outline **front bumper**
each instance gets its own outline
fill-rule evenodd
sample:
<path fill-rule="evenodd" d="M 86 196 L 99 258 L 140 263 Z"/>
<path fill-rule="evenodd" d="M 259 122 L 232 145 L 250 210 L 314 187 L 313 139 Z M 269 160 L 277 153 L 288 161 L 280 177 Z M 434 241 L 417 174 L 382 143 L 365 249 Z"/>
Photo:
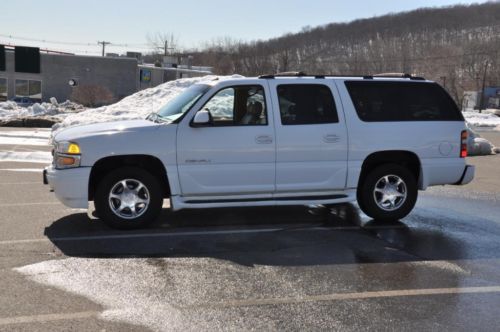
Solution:
<path fill-rule="evenodd" d="M 91 169 L 90 167 L 81 167 L 69 169 L 58 170 L 53 166 L 49 166 L 44 169 L 43 174 L 43 180 L 44 184 L 48 184 L 50 188 L 61 202 L 68 207 L 86 209 L 88 208 L 88 188 Z"/>
<path fill-rule="evenodd" d="M 469 183 L 473 180 L 475 173 L 475 166 L 471 165 L 466 165 L 462 175 L 460 179 L 455 185 L 464 185 Z"/>

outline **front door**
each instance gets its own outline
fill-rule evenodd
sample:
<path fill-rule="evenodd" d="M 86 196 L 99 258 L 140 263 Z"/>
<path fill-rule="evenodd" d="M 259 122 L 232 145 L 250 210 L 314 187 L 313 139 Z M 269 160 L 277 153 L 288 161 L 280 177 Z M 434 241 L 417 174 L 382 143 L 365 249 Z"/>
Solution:
<path fill-rule="evenodd" d="M 193 127 L 192 120 L 195 115 L 195 110 L 189 113 L 179 125 L 177 137 L 177 156 L 180 184 L 183 196 L 226 196 L 249 195 L 257 197 L 271 197 L 275 189 L 275 139 L 272 114 L 268 108 L 271 103 L 267 91 L 267 87 L 261 79 L 254 81 L 245 81 L 245 85 L 235 85 L 228 82 L 216 91 L 210 92 L 212 96 L 200 109 L 209 111 L 212 118 L 211 124 L 200 127 Z"/>

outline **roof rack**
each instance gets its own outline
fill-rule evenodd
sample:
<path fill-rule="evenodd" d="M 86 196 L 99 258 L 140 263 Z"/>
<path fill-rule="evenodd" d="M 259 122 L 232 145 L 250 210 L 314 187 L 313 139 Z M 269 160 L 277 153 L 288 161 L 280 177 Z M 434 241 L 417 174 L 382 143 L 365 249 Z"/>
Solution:
<path fill-rule="evenodd" d="M 382 73 L 378 74 L 366 76 L 362 77 L 365 79 L 382 78 L 406 78 L 412 80 L 425 80 L 425 78 L 418 76 L 414 76 L 410 74 L 406 73 Z"/>
<path fill-rule="evenodd" d="M 359 77 L 364 79 L 385 78 L 406 78 L 412 80 L 425 80 L 425 78 L 418 76 L 413 76 L 407 73 L 384 73 L 372 75 L 339 75 L 311 74 L 307 74 L 301 70 L 297 72 L 283 72 L 274 74 L 270 74 L 262 75 L 257 78 L 262 79 L 273 79 L 277 77 L 313 77 L 317 79 L 323 79 L 328 76 L 335 77 Z"/>

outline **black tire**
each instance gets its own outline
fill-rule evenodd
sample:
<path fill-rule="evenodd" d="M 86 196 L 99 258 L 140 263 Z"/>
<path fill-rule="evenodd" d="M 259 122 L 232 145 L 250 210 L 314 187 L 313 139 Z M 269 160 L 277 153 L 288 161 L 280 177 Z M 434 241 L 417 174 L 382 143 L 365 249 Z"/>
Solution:
<path fill-rule="evenodd" d="M 376 221 L 387 222 L 395 222 L 403 218 L 409 214 L 416 204 L 418 194 L 418 190 L 415 175 L 406 168 L 397 164 L 384 164 L 370 171 L 361 182 L 357 190 L 357 196 L 358 204 L 364 213 Z M 388 200 L 386 202 L 389 206 L 382 207 L 383 204 L 384 194 L 379 191 L 383 185 L 382 189 L 385 189 L 387 180 L 383 180 L 386 176 L 389 181 L 390 187 L 398 192 L 398 194 L 406 193 L 406 198 L 392 196 L 393 191 L 390 192 L 394 201 Z M 397 185 L 397 178 L 402 180 L 403 184 Z"/>
<path fill-rule="evenodd" d="M 98 185 L 94 198 L 94 204 L 98 216 L 102 220 L 109 226 L 116 229 L 124 229 L 128 230 L 133 229 L 143 228 L 156 219 L 161 211 L 163 203 L 162 189 L 157 178 L 141 168 L 133 167 L 124 167 L 112 171 L 106 175 Z M 119 192 L 120 188 L 119 184 L 126 180 L 125 184 L 130 192 L 133 192 L 134 183 L 138 185 L 135 189 L 139 188 L 138 183 L 144 184 L 135 196 L 140 199 L 149 200 L 147 205 L 144 203 L 133 203 L 133 200 L 129 202 L 134 211 L 129 207 L 125 207 L 122 211 L 113 212 L 120 208 L 122 203 L 119 199 L 111 199 L 110 196 L 115 187 Z M 121 184 L 123 194 L 125 188 Z M 136 217 L 133 216 L 136 212 Z"/>

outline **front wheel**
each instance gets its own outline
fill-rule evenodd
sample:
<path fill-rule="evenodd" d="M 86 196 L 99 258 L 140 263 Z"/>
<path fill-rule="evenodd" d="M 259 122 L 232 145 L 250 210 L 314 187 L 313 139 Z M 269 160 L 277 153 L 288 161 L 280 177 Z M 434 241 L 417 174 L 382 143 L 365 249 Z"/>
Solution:
<path fill-rule="evenodd" d="M 405 167 L 395 164 L 386 164 L 378 167 L 369 172 L 362 183 L 358 188 L 357 195 L 358 204 L 363 212 L 377 221 L 396 221 L 403 218 L 409 214 L 415 205 L 417 200 L 418 190 L 415 176 Z"/>
<path fill-rule="evenodd" d="M 145 170 L 134 167 L 125 167 L 112 171 L 105 176 L 99 184 L 96 191 L 94 203 L 98 216 L 107 224 L 113 228 L 122 229 L 133 229 L 142 228 L 156 219 L 161 211 L 163 200 L 162 191 L 156 178 Z"/>

